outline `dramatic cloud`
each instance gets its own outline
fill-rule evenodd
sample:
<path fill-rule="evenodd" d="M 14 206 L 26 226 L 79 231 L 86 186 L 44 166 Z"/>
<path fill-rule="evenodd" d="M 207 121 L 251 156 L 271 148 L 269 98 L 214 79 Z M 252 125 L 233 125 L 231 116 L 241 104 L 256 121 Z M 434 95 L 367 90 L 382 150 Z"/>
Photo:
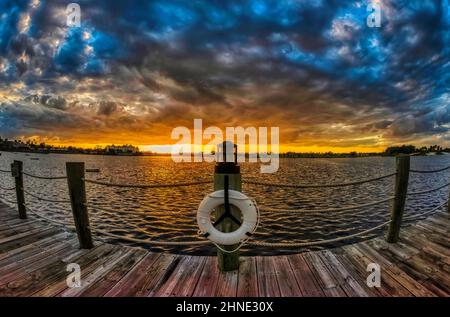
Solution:
<path fill-rule="evenodd" d="M 170 0 L 136 1 L 77 1 L 81 8 L 81 27 L 67 27 L 66 5 L 73 1 L 55 0 L 2 0 L 0 7 L 0 135 L 11 137 L 38 137 L 52 141 L 83 144 L 130 142 L 137 144 L 170 144 L 170 130 L 179 125 L 192 126 L 193 118 L 203 118 L 206 125 L 229 126 L 280 126 L 281 140 L 285 149 L 351 149 L 366 150 L 379 149 L 389 144 L 413 141 L 418 144 L 437 143 L 447 144 L 450 137 L 450 11 L 447 0 L 315 1 L 302 0 L 194 1 Z M 369 28 L 366 23 L 368 3 L 380 3 L 382 12 L 381 27 Z"/>

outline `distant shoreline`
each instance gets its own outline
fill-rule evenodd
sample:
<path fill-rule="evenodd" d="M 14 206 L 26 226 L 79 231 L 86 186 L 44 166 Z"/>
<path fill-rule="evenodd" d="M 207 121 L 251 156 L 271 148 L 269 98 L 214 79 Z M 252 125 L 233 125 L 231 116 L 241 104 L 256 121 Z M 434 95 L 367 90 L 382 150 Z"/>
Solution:
<path fill-rule="evenodd" d="M 93 148 L 85 148 L 73 146 L 55 146 L 43 143 L 38 144 L 35 140 L 24 142 L 20 140 L 14 140 L 2 139 L 0 136 L 0 151 L 21 153 L 40 154 L 78 154 L 93 155 L 116 156 L 159 156 L 164 157 L 173 155 L 171 153 L 143 152 L 136 146 L 128 144 L 122 145 L 110 145 L 103 147 L 98 145 Z M 322 152 L 301 152 L 289 151 L 278 154 L 280 158 L 345 158 L 389 156 L 393 157 L 400 154 L 405 154 L 413 156 L 442 155 L 446 153 L 450 153 L 450 147 L 445 147 L 438 145 L 422 146 L 418 147 L 410 144 L 388 146 L 383 152 L 361 152 L 353 151 L 338 153 L 330 151 Z M 255 153 L 246 153 L 245 157 L 260 157 Z M 191 153 L 192 157 L 196 153 Z"/>
<path fill-rule="evenodd" d="M 379 157 L 395 157 L 398 153 L 394 154 L 380 153 L 357 153 L 356 155 L 351 153 L 322 153 L 281 153 L 278 158 L 326 158 L 330 159 L 335 158 L 356 158 Z M 116 156 L 125 157 L 169 157 L 172 155 L 169 153 L 155 153 L 143 152 L 131 154 L 116 154 L 98 153 L 88 152 L 84 153 L 80 152 L 57 152 L 49 151 L 51 152 L 31 151 L 15 151 L 0 149 L 0 152 L 12 153 L 35 154 L 46 155 L 50 154 L 67 155 L 86 155 L 105 156 L 118 157 Z M 450 155 L 450 153 L 444 152 L 435 152 L 433 153 L 413 153 L 409 155 L 414 156 L 425 156 L 446 155 Z M 245 157 L 248 158 L 248 155 Z"/>
<path fill-rule="evenodd" d="M 47 152 L 37 151 L 15 151 L 0 149 L 0 152 L 14 153 L 35 154 L 46 155 L 50 154 L 67 155 L 82 155 L 103 156 L 146 156 L 146 154 L 144 153 L 124 154 L 114 154 L 102 153 L 84 152 L 86 153 L 80 152 L 56 152 L 51 151 Z"/>

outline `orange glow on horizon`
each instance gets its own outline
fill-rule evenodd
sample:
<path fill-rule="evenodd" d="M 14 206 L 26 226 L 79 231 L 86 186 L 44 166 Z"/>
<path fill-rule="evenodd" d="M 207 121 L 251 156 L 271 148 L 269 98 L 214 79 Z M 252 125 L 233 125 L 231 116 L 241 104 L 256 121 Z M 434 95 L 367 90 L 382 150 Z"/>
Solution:
<path fill-rule="evenodd" d="M 351 152 L 366 153 L 383 152 L 386 146 L 372 147 L 361 146 L 351 147 L 322 146 L 318 145 L 310 146 L 281 145 L 280 146 L 280 153 L 290 152 L 307 153 L 324 153 L 328 152 L 341 153 L 347 153 Z M 76 143 L 54 142 L 48 142 L 49 145 L 64 147 L 72 146 L 81 148 L 92 149 L 98 146 L 104 147 L 113 144 L 119 145 L 126 144 L 131 144 L 137 146 L 142 152 L 151 152 L 164 154 L 171 153 L 170 147 L 174 144 L 166 144 L 144 145 L 140 144 L 137 145 L 132 142 L 119 143 L 121 142 L 99 143 Z"/>

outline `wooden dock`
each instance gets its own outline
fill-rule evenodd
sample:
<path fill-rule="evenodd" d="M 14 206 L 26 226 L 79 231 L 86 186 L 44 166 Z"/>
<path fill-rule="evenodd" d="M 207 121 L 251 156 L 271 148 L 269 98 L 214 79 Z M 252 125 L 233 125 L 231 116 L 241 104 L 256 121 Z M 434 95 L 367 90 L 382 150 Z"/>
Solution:
<path fill-rule="evenodd" d="M 388 244 L 383 237 L 330 250 L 304 253 L 285 256 L 272 256 L 242 257 L 239 271 L 219 273 L 216 257 L 175 255 L 154 253 L 141 249 L 97 242 L 92 249 L 80 251 L 76 234 L 59 227 L 48 225 L 32 217 L 25 220 L 19 219 L 17 212 L 0 203 L 0 296 L 200 296 L 232 297 L 237 296 L 255 297 L 276 296 L 450 296 L 450 257 L 449 214 L 441 212 L 403 229 L 398 244 Z M 67 288 L 66 279 L 69 274 L 66 267 L 70 263 L 77 263 L 81 266 L 82 288 Z M 369 288 L 365 282 L 368 276 L 367 265 L 374 262 L 381 266 L 381 288 Z"/>

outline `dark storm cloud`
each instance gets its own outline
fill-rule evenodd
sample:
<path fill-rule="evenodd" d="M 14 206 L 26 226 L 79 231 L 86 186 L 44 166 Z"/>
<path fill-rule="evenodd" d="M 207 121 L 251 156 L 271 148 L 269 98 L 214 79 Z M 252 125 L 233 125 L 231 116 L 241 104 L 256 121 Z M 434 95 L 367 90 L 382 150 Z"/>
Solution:
<path fill-rule="evenodd" d="M 21 131 L 25 131 L 32 134 L 35 133 L 37 134 L 42 131 L 56 131 L 59 129 L 78 128 L 84 125 L 83 122 L 79 116 L 54 108 L 45 106 L 34 101 L 30 103 L 26 102 L 4 102 L 0 103 L 0 130 L 7 136 L 20 135 Z"/>
<path fill-rule="evenodd" d="M 114 113 L 117 109 L 118 108 L 117 103 L 110 101 L 101 101 L 98 106 L 98 109 L 97 114 L 102 115 L 108 116 Z"/>
<path fill-rule="evenodd" d="M 64 98 L 60 96 L 42 95 L 30 95 L 25 98 L 24 101 L 42 105 L 52 108 L 63 110 L 67 108 L 67 103 L 65 99 Z"/>
<path fill-rule="evenodd" d="M 396 140 L 412 135 L 446 134 L 449 126 L 450 40 L 450 18 L 445 1 L 431 0 L 383 0 L 381 28 L 369 28 L 366 24 L 368 1 L 275 0 L 221 1 L 155 1 L 78 1 L 82 10 L 81 28 L 68 28 L 65 24 L 65 6 L 72 1 L 5 1 L 0 4 L 0 87 L 5 90 L 22 82 L 26 88 L 14 89 L 24 97 L 39 90 L 39 103 L 44 107 L 65 110 L 72 105 L 67 102 L 44 100 L 47 94 L 66 95 L 79 93 L 79 104 L 96 105 L 92 116 L 117 118 L 120 114 L 122 122 L 133 121 L 136 115 L 149 116 L 148 120 L 186 121 L 200 115 L 213 122 L 214 111 L 227 112 L 226 121 L 263 122 L 269 115 L 279 126 L 286 126 L 287 142 L 298 142 L 305 133 L 300 126 L 314 125 L 312 130 L 324 134 L 327 126 L 339 123 L 351 126 L 351 133 L 359 132 L 384 134 Z"/>
<path fill-rule="evenodd" d="M 0 51 L 3 55 L 7 51 L 10 41 L 14 39 L 17 34 L 17 26 L 21 12 L 25 10 L 27 5 L 28 1 L 25 0 L 19 1 L 6 0 L 1 2 L 0 5 L 1 18 L 0 31 L 1 38 L 0 45 Z"/>

